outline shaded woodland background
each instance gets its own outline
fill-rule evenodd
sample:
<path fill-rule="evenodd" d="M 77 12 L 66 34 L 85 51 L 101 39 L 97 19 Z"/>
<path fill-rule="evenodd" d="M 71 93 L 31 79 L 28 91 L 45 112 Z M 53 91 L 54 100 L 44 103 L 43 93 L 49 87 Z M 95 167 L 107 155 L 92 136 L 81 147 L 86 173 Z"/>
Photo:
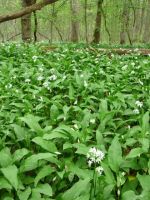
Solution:
<path fill-rule="evenodd" d="M 58 0 L 57 2 L 50 5 L 44 7 L 41 11 L 37 11 L 31 14 L 31 35 L 31 41 L 41 41 L 45 40 L 51 42 L 88 42 L 112 44 L 150 44 L 150 0 Z M 22 35 L 23 31 L 21 27 L 21 18 L 17 19 L 6 22 L 0 24 L 0 42 L 13 41 L 21 41 L 21 39 L 25 40 Z M 2 16 L 8 13 L 13 13 L 21 9 L 26 0 L 0 0 L 0 12 Z M 24 29 L 24 34 L 27 34 Z"/>

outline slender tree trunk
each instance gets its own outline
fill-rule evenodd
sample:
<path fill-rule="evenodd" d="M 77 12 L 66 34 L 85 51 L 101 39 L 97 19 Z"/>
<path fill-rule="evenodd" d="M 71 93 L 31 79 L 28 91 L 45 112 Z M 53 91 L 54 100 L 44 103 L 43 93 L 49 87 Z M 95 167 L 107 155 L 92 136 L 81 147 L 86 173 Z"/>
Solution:
<path fill-rule="evenodd" d="M 85 35 L 86 43 L 88 43 L 88 32 L 87 19 L 87 0 L 85 0 L 84 5 L 84 14 L 85 28 Z"/>
<path fill-rule="evenodd" d="M 78 0 L 72 0 L 70 1 L 71 5 L 71 15 L 72 13 L 71 22 L 71 41 L 74 42 L 78 42 L 79 38 L 79 23 L 78 19 L 79 9 L 79 4 Z"/>
<path fill-rule="evenodd" d="M 25 42 L 30 42 L 31 40 L 31 13 L 28 14 L 23 16 L 21 19 L 22 35 L 22 40 Z M 22 0 L 22 7 L 25 8 L 31 5 L 32 5 L 32 0 Z"/>
<path fill-rule="evenodd" d="M 146 16 L 144 26 L 143 39 L 143 43 L 150 43 L 150 0 L 148 0 L 147 5 Z"/>
<path fill-rule="evenodd" d="M 99 32 L 101 32 L 101 28 L 102 14 L 102 8 L 103 0 L 98 0 L 97 7 L 97 13 L 96 17 L 95 28 L 93 36 L 93 41 L 91 42 L 95 43 L 99 43 L 101 38 L 99 37 L 101 37 L 101 33 Z"/>

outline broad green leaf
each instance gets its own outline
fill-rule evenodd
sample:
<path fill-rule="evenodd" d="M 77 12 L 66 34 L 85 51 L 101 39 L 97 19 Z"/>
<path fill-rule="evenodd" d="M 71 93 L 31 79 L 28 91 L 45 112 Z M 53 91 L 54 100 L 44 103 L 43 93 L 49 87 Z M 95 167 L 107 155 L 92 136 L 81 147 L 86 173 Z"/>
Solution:
<path fill-rule="evenodd" d="M 12 158 L 9 148 L 5 148 L 1 150 L 0 153 L 0 166 L 3 167 L 7 167 L 7 166 L 12 164 Z"/>
<path fill-rule="evenodd" d="M 112 142 L 110 148 L 109 146 L 108 155 L 108 163 L 110 167 L 113 171 L 117 173 L 119 170 L 119 168 L 121 164 L 123 159 L 122 158 L 122 151 L 120 143 L 118 139 L 118 137 L 115 137 Z"/>
<path fill-rule="evenodd" d="M 38 167 L 38 161 L 44 159 L 42 160 L 46 160 L 50 158 L 53 158 L 54 155 L 50 153 L 38 153 L 40 154 L 33 155 L 27 158 L 21 166 L 20 169 L 21 172 L 24 172 L 32 170 Z"/>
<path fill-rule="evenodd" d="M 150 175 L 142 175 L 138 174 L 137 177 L 144 191 L 145 190 L 150 191 Z"/>
<path fill-rule="evenodd" d="M 137 195 L 135 195 L 135 192 L 130 190 L 131 191 L 126 191 L 122 196 L 122 200 L 138 200 Z"/>
<path fill-rule="evenodd" d="M 24 191 L 18 191 L 17 196 L 18 194 L 19 200 L 28 200 L 30 195 L 31 195 L 31 188 L 29 187 Z"/>
<path fill-rule="evenodd" d="M 99 130 L 97 130 L 96 133 L 96 137 L 97 145 L 104 145 L 104 139 L 101 131 Z"/>
<path fill-rule="evenodd" d="M 18 170 L 16 166 L 14 165 L 12 165 L 5 168 L 2 168 L 1 170 L 3 174 L 5 177 L 16 190 L 18 189 Z"/>
<path fill-rule="evenodd" d="M 70 82 L 69 89 L 69 98 L 72 100 L 74 100 L 74 89 L 71 83 Z"/>
<path fill-rule="evenodd" d="M 136 148 L 131 150 L 127 156 L 126 155 L 126 159 L 138 157 L 145 151 L 141 148 L 139 147 Z"/>
<path fill-rule="evenodd" d="M 34 189 L 32 189 L 36 192 L 40 192 L 38 193 L 42 194 L 49 196 L 52 196 L 52 189 L 50 185 L 46 183 L 47 184 L 40 184 Z"/>
<path fill-rule="evenodd" d="M 35 187 L 36 187 L 39 181 L 43 178 L 45 178 L 45 177 L 50 175 L 54 170 L 49 166 L 44 166 L 38 173 L 36 177 L 35 178 L 34 183 Z"/>
<path fill-rule="evenodd" d="M 81 180 L 80 180 L 76 183 L 68 190 L 63 194 L 62 199 L 63 200 L 69 200 L 67 199 L 71 200 L 75 200 L 81 196 L 87 194 L 85 193 L 89 193 L 90 187 L 90 180 L 88 177 L 87 179 Z M 86 191 L 85 189 L 86 187 Z"/>
<path fill-rule="evenodd" d="M 37 137 L 31 140 L 33 141 L 33 142 L 40 146 L 47 151 L 52 152 L 53 153 L 58 151 L 55 144 L 53 142 L 45 140 L 41 137 Z"/>
<path fill-rule="evenodd" d="M 29 150 L 24 148 L 20 149 L 19 149 L 14 152 L 13 157 L 13 162 L 20 161 L 23 157 L 29 153 Z"/>
<path fill-rule="evenodd" d="M 85 145 L 81 143 L 76 143 L 72 145 L 74 146 L 72 147 L 77 148 L 76 153 L 76 154 L 85 155 L 86 156 L 89 150 L 89 149 L 90 148 Z"/>
<path fill-rule="evenodd" d="M 103 162 L 102 164 L 101 164 L 104 170 L 105 176 L 106 178 L 105 179 L 108 184 L 112 186 L 112 185 L 115 186 L 116 182 L 115 178 L 111 170 L 108 165 L 108 164 Z"/>
<path fill-rule="evenodd" d="M 50 109 L 50 115 L 52 122 L 56 122 L 57 118 L 59 115 L 59 111 L 56 105 L 54 104 L 53 104 Z"/>
<path fill-rule="evenodd" d="M 43 130 L 39 124 L 39 122 L 38 124 L 39 118 L 30 114 L 29 114 L 24 117 L 19 118 L 26 123 L 29 127 L 39 135 L 43 135 Z"/>
<path fill-rule="evenodd" d="M 15 133 L 16 136 L 18 141 L 24 140 L 26 137 L 26 133 L 23 127 L 20 126 L 16 124 L 11 125 L 13 126 Z"/>
<path fill-rule="evenodd" d="M 150 125 L 149 112 L 146 112 L 143 117 L 142 120 L 142 131 L 144 137 L 147 131 L 148 133 L 150 130 Z"/>
<path fill-rule="evenodd" d="M 6 189 L 11 190 L 12 188 L 12 187 L 6 179 L 2 177 L 0 177 L 0 191 L 2 189 Z"/>

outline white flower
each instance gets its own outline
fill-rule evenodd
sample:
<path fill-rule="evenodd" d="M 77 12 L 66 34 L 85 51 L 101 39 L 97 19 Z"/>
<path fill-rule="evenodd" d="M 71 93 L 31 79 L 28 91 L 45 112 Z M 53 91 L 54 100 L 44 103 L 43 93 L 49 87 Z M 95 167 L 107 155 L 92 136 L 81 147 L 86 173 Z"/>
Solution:
<path fill-rule="evenodd" d="M 8 87 L 9 89 L 12 88 L 12 84 L 10 83 L 4 87 L 7 89 Z"/>
<path fill-rule="evenodd" d="M 135 103 L 136 106 L 141 108 L 142 106 L 143 108 L 143 102 L 137 101 Z"/>
<path fill-rule="evenodd" d="M 77 99 L 74 103 L 74 105 L 77 105 L 78 101 L 77 103 Z"/>
<path fill-rule="evenodd" d="M 135 63 L 133 62 L 130 64 L 133 66 L 135 66 Z"/>
<path fill-rule="evenodd" d="M 134 109 L 133 112 L 135 114 L 139 114 L 141 112 L 137 109 Z"/>
<path fill-rule="evenodd" d="M 43 97 L 41 97 L 40 96 L 39 101 L 43 102 Z"/>
<path fill-rule="evenodd" d="M 131 74 L 135 74 L 135 71 L 131 71 Z"/>
<path fill-rule="evenodd" d="M 28 83 L 32 80 L 29 79 L 26 79 L 25 82 Z"/>
<path fill-rule="evenodd" d="M 53 67 L 51 70 L 50 68 L 50 73 L 52 73 L 52 75 L 55 71 L 55 69 Z"/>
<path fill-rule="evenodd" d="M 93 148 L 90 148 L 88 154 L 87 152 L 88 165 L 90 163 L 91 166 L 93 163 L 98 164 L 104 159 L 105 155 L 102 151 L 95 148 L 96 147 L 91 147 Z"/>
<path fill-rule="evenodd" d="M 95 124 L 95 119 L 90 119 L 90 123 L 93 124 Z"/>
<path fill-rule="evenodd" d="M 43 80 L 44 77 L 42 76 L 40 76 L 36 79 L 39 81 Z"/>
<path fill-rule="evenodd" d="M 41 66 L 39 69 L 40 72 L 43 72 L 44 70 Z"/>
<path fill-rule="evenodd" d="M 32 58 L 34 62 L 36 61 L 38 57 L 37 56 L 33 56 Z"/>
<path fill-rule="evenodd" d="M 128 65 L 124 65 L 122 68 L 122 70 L 126 70 L 128 67 Z"/>
<path fill-rule="evenodd" d="M 96 172 L 100 175 L 102 175 L 103 171 L 104 171 L 103 167 L 100 166 L 96 168 Z"/>
<path fill-rule="evenodd" d="M 78 129 L 78 125 L 76 124 L 74 124 L 74 128 L 77 129 Z"/>
<path fill-rule="evenodd" d="M 84 87 L 87 87 L 88 85 L 86 81 L 84 79 Z"/>
<path fill-rule="evenodd" d="M 48 85 L 49 87 L 49 82 L 46 82 L 46 80 L 43 84 L 43 85 L 45 88 L 49 88 Z"/>
<path fill-rule="evenodd" d="M 83 78 L 84 76 L 85 75 L 81 74 L 80 77 Z"/>
<path fill-rule="evenodd" d="M 88 165 L 90 168 L 93 162 L 90 160 L 88 160 Z"/>
<path fill-rule="evenodd" d="M 55 75 L 53 75 L 49 77 L 49 80 L 56 80 L 57 78 L 57 76 Z"/>

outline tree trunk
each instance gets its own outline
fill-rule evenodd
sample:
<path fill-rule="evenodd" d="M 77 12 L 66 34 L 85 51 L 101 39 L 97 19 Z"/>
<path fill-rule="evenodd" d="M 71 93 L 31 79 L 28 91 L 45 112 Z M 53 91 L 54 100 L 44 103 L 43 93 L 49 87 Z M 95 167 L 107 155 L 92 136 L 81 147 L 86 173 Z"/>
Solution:
<path fill-rule="evenodd" d="M 88 42 L 88 32 L 87 19 L 87 0 L 85 0 L 84 5 L 84 14 L 85 28 L 85 38 L 87 44 Z"/>
<path fill-rule="evenodd" d="M 91 42 L 95 43 L 99 43 L 101 38 L 99 37 L 101 37 L 101 33 L 99 32 L 101 32 L 101 28 L 102 14 L 102 8 L 103 0 L 98 0 L 97 7 L 97 13 L 96 17 L 95 28 L 93 36 L 93 41 Z"/>
<path fill-rule="evenodd" d="M 22 38 L 23 42 L 30 42 L 31 40 L 31 13 L 30 13 L 26 15 L 24 15 L 21 19 L 21 27 L 22 29 L 21 28 L 22 34 Z M 22 0 L 22 7 L 25 8 L 32 5 L 32 0 Z"/>
<path fill-rule="evenodd" d="M 128 9 L 128 5 L 126 0 L 124 0 L 123 6 L 122 19 L 121 26 L 120 39 L 120 43 L 121 45 L 126 43 L 126 25 L 127 21 Z"/>
<path fill-rule="evenodd" d="M 146 12 L 146 16 L 144 26 L 143 39 L 143 43 L 150 43 L 150 9 L 149 11 L 150 5 L 150 0 L 148 0 L 148 3 L 146 4 L 148 4 L 146 8 L 147 8 Z"/>
<path fill-rule="evenodd" d="M 71 22 L 71 41 L 74 42 L 78 42 L 79 38 L 79 23 L 77 17 L 78 19 L 79 9 L 79 4 L 78 0 L 71 0 L 71 15 L 72 13 Z"/>

